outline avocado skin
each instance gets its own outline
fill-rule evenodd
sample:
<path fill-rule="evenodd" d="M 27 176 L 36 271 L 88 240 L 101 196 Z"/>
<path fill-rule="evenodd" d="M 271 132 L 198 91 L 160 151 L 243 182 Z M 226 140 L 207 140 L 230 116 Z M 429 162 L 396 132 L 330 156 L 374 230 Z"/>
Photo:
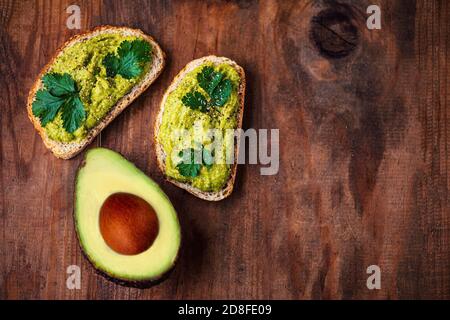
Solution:
<path fill-rule="evenodd" d="M 150 280 L 134 281 L 117 278 L 110 275 L 98 269 L 95 265 L 89 258 L 84 251 L 82 247 L 78 237 L 78 232 L 77 234 L 77 239 L 83 256 L 94 269 L 97 274 L 102 277 L 109 281 L 121 286 L 142 289 L 147 289 L 159 284 L 167 280 L 172 273 L 178 261 L 179 254 L 174 262 L 172 267 L 159 278 L 154 280 Z M 179 249 L 181 251 L 181 245 Z"/>
<path fill-rule="evenodd" d="M 95 273 L 107 280 L 121 286 L 142 289 L 147 289 L 157 285 L 167 280 L 174 270 L 180 256 L 180 253 L 183 247 L 183 234 L 180 228 L 180 246 L 176 257 L 172 265 L 173 266 L 158 278 L 150 280 L 128 280 L 115 277 L 97 268 L 97 267 L 85 252 L 81 243 L 79 236 L 78 227 L 75 222 L 75 233 L 78 244 L 83 257 L 93 268 L 95 271 Z M 80 164 L 77 169 L 77 172 L 86 165 L 86 156 L 89 151 L 89 149 L 84 155 L 82 160 Z M 73 210 L 73 218 L 76 222 L 76 217 L 75 202 Z M 76 187 L 77 181 L 75 178 L 74 191 L 74 200 L 76 196 Z M 113 151 L 119 154 L 126 159 L 126 157 L 121 153 L 117 151 Z M 96 148 L 92 148 L 91 150 Z"/>
<path fill-rule="evenodd" d="M 104 272 L 97 268 L 95 264 L 91 261 L 85 252 L 82 246 L 78 235 L 78 231 L 76 229 L 76 236 L 80 250 L 84 259 L 90 264 L 98 275 L 104 278 L 109 281 L 121 286 L 142 289 L 147 289 L 157 285 L 167 280 L 172 273 L 176 266 L 183 246 L 183 237 L 181 233 L 181 242 L 178 254 L 171 268 L 157 279 L 152 280 L 148 280 L 134 281 L 122 279 L 115 277 Z M 84 159 L 82 163 L 84 166 Z"/>

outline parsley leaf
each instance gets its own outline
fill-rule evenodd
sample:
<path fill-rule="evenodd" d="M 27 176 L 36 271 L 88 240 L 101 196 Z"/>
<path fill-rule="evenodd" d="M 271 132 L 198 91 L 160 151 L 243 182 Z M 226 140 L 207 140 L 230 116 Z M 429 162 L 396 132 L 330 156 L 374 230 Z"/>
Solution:
<path fill-rule="evenodd" d="M 214 71 L 214 68 L 210 66 L 205 66 L 200 73 L 197 74 L 197 79 L 200 87 L 209 95 L 210 99 L 208 100 L 203 94 L 198 91 L 192 91 L 183 96 L 182 101 L 184 105 L 194 110 L 198 110 L 202 112 L 207 112 L 212 106 L 221 107 L 226 103 L 231 95 L 232 87 L 231 81 L 225 78 L 225 73 Z"/>
<path fill-rule="evenodd" d="M 47 73 L 42 79 L 45 87 L 49 88 L 52 95 L 57 96 L 61 96 L 72 93 L 76 91 L 76 86 L 75 82 L 69 74 Z"/>
<path fill-rule="evenodd" d="M 72 133 L 80 127 L 86 116 L 86 114 L 75 82 L 69 74 L 48 73 L 43 76 L 42 81 L 44 85 L 44 89 L 37 90 L 35 100 L 32 105 L 32 111 L 33 115 L 39 118 L 42 126 L 46 126 L 50 121 L 54 120 L 60 110 L 63 123 L 63 127 L 67 132 Z"/>
<path fill-rule="evenodd" d="M 197 161 L 195 161 L 198 156 L 196 158 L 196 153 L 198 154 L 198 151 L 197 151 L 192 148 L 188 148 L 190 149 L 185 149 L 179 152 L 179 156 L 183 159 L 177 164 L 177 168 L 181 175 L 187 177 L 195 177 L 199 175 L 201 167 L 201 163 L 194 163 Z"/>
<path fill-rule="evenodd" d="M 189 177 L 193 178 L 199 176 L 202 165 L 209 169 L 213 166 L 213 154 L 208 150 L 202 146 L 200 150 L 191 148 L 185 149 L 179 152 L 178 156 L 182 159 L 176 166 L 178 170 L 182 176 Z"/>
<path fill-rule="evenodd" d="M 106 72 L 108 77 L 114 77 L 118 74 L 127 79 L 131 79 L 140 75 L 143 70 L 143 65 L 151 60 L 151 53 L 152 49 L 150 44 L 144 40 L 136 40 L 130 41 L 126 40 L 122 42 L 117 50 L 117 55 L 110 53 L 105 56 L 103 60 L 103 65 L 105 66 Z"/>
<path fill-rule="evenodd" d="M 184 104 L 194 110 L 198 110 L 202 112 L 207 112 L 208 102 L 204 96 L 200 92 L 196 91 L 194 92 L 190 92 L 183 96 L 182 101 Z"/>
<path fill-rule="evenodd" d="M 45 126 L 46 124 L 54 119 L 61 106 L 64 102 L 64 98 L 60 97 L 56 97 L 50 94 L 50 92 L 43 90 L 39 90 L 36 94 L 36 98 L 32 105 L 32 109 L 33 115 L 39 118 L 42 126 Z"/>
<path fill-rule="evenodd" d="M 66 131 L 72 133 L 80 127 L 85 117 L 85 113 L 82 102 L 81 102 L 80 98 L 77 93 L 77 95 L 73 95 L 68 98 L 62 106 L 62 114 L 61 114 L 63 122 L 63 126 Z"/>
<path fill-rule="evenodd" d="M 203 147 L 202 150 L 203 164 L 204 164 L 206 168 L 210 169 L 212 166 L 214 162 L 213 155 L 214 154 L 207 149 Z"/>
<path fill-rule="evenodd" d="M 211 104 L 215 106 L 223 106 L 228 100 L 231 95 L 232 88 L 230 79 L 224 79 L 226 80 L 220 82 L 220 84 L 216 87 L 211 96 Z"/>
<path fill-rule="evenodd" d="M 205 66 L 202 70 L 202 72 L 197 75 L 197 79 L 201 88 L 204 89 L 211 97 L 214 90 L 219 84 L 223 78 L 224 74 L 220 72 L 215 72 L 213 68 L 209 66 Z"/>

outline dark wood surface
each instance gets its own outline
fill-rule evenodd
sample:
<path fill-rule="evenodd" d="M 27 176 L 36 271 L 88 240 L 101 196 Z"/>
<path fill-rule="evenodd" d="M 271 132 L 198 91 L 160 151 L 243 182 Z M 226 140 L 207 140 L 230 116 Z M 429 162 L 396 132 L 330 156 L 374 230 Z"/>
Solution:
<path fill-rule="evenodd" d="M 122 25 L 140 28 L 156 38 L 168 55 L 168 66 L 156 83 L 111 124 L 92 145 L 101 145 L 119 151 L 162 185 L 179 213 L 184 235 L 184 246 L 178 265 L 169 279 L 158 286 L 143 290 L 121 287 L 98 276 L 82 256 L 75 236 L 72 216 L 74 177 L 82 156 L 66 161 L 56 159 L 45 147 L 26 116 L 26 96 L 40 69 L 64 41 L 79 31 L 66 29 L 66 7 L 74 1 L 26 1 L 0 0 L 0 125 L 1 135 L 0 298 L 170 299 L 175 298 L 368 298 L 450 298 L 450 182 L 449 39 L 450 3 L 444 0 L 298 1 L 76 1 L 82 12 L 82 31 L 103 24 Z M 257 165 L 240 165 L 235 190 L 230 199 L 217 203 L 204 202 L 165 182 L 157 169 L 152 139 L 153 123 L 162 94 L 172 79 L 188 61 L 209 54 L 224 55 L 236 60 L 246 69 L 248 79 L 244 128 L 280 128 L 280 172 L 274 176 L 261 176 Z M 368 4 L 379 4 L 382 10 L 382 30 L 370 31 L 365 27 Z M 74 263 L 82 268 L 82 290 L 66 290 L 66 267 Z M 366 288 L 366 268 L 374 263 L 382 269 L 382 289 L 371 291 Z M 337 18 L 341 28 L 332 26 Z"/>

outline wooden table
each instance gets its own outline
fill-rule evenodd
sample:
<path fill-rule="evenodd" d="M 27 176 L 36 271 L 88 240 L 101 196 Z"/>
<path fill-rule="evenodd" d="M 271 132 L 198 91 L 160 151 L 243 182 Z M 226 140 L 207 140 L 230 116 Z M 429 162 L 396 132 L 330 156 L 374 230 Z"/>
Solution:
<path fill-rule="evenodd" d="M 0 0 L 1 159 L 0 298 L 66 299 L 283 298 L 290 299 L 329 298 L 450 298 L 450 119 L 449 100 L 450 56 L 450 5 L 449 1 L 417 0 L 325 1 L 76 1 L 81 9 L 81 31 L 103 24 L 120 25 L 140 28 L 156 38 L 167 53 L 168 65 L 160 78 L 102 133 L 92 146 L 99 145 L 119 151 L 158 182 L 167 193 L 178 211 L 184 234 L 184 247 L 178 264 L 170 278 L 158 286 L 144 290 L 121 287 L 98 276 L 82 257 L 75 234 L 72 215 L 73 205 L 74 177 L 82 155 L 68 161 L 58 160 L 46 149 L 26 116 L 26 96 L 39 71 L 64 41 L 80 30 L 68 30 L 66 8 L 75 1 L 24 1 Z M 235 191 L 229 199 L 214 204 L 202 201 L 164 181 L 157 168 L 152 139 L 153 124 L 164 89 L 188 61 L 208 54 L 224 55 L 236 60 L 245 68 L 248 76 L 244 127 L 259 129 L 280 128 L 280 170 L 276 176 L 261 176 L 259 165 L 243 165 L 239 167 Z M 81 290 L 67 290 L 66 285 L 66 268 L 74 263 L 82 268 Z M 378 4 L 382 11 L 382 30 L 368 30 L 366 9 L 369 4 Z M 381 269 L 381 290 L 368 290 L 366 268 L 377 264 Z"/>

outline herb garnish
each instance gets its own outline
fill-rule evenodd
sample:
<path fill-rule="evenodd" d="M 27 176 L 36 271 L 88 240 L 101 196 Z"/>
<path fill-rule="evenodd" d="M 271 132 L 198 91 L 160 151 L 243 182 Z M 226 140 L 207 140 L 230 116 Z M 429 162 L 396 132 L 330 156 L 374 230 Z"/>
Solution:
<path fill-rule="evenodd" d="M 190 92 L 185 95 L 182 99 L 182 102 L 187 106 L 194 110 L 198 110 L 202 112 L 206 112 L 208 109 L 208 102 L 204 96 L 200 92 L 196 91 L 194 92 Z"/>
<path fill-rule="evenodd" d="M 55 118 L 59 111 L 61 111 L 61 117 L 63 121 L 63 127 L 67 132 L 72 133 L 80 127 L 86 116 L 86 113 L 79 95 L 79 91 L 74 80 L 69 74 L 47 73 L 41 78 L 45 88 L 37 91 L 35 100 L 32 105 L 32 111 L 33 115 L 39 118 L 43 127 Z"/>
<path fill-rule="evenodd" d="M 197 76 L 197 79 L 201 88 L 209 95 L 209 101 L 200 91 L 193 91 L 186 94 L 182 99 L 183 104 L 194 110 L 198 110 L 202 112 L 207 112 L 212 107 L 221 107 L 227 102 L 231 94 L 232 88 L 231 81 L 225 77 L 225 74 L 221 72 L 215 71 L 213 67 L 209 66 L 205 66 Z"/>
<path fill-rule="evenodd" d="M 138 40 L 130 41 L 126 40 L 122 42 L 117 50 L 117 55 L 110 53 L 105 56 L 103 60 L 103 64 L 106 69 L 107 77 L 114 77 L 118 74 L 127 79 L 131 79 L 140 75 L 143 70 L 143 65 L 151 60 L 151 46 L 146 40 Z"/>
<path fill-rule="evenodd" d="M 199 174 L 203 164 L 208 170 L 212 167 L 213 163 L 213 154 L 208 150 L 202 146 L 201 150 L 192 148 L 188 148 L 181 151 L 178 154 L 181 160 L 176 166 L 181 175 L 187 177 L 197 177 Z"/>

